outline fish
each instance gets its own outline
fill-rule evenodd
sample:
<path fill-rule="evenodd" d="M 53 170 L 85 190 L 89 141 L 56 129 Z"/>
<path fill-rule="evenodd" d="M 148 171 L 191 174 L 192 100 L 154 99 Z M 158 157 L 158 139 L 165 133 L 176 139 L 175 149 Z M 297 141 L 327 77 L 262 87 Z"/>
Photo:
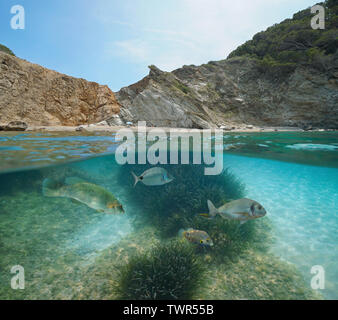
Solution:
<path fill-rule="evenodd" d="M 49 197 L 61 197 L 70 198 L 72 201 L 76 201 L 84 204 L 91 208 L 96 210 L 96 211 L 108 214 L 123 214 L 124 210 L 122 204 L 117 200 L 113 194 L 101 186 L 87 182 L 77 178 L 67 178 L 63 184 L 47 177 L 43 182 L 42 187 L 42 192 L 44 196 Z"/>
<path fill-rule="evenodd" d="M 209 211 L 209 214 L 199 214 L 202 216 L 212 219 L 218 214 L 225 219 L 236 220 L 240 221 L 240 224 L 243 224 L 250 220 L 256 219 L 265 216 L 267 212 L 263 206 L 259 203 L 257 201 L 245 198 L 234 200 L 229 202 L 217 209 L 209 199 L 207 203 Z"/>
<path fill-rule="evenodd" d="M 135 181 L 134 184 L 134 188 L 138 182 L 141 181 L 144 185 L 151 186 L 158 186 L 166 184 L 171 182 L 174 178 L 163 168 L 158 167 L 154 167 L 149 169 L 144 172 L 139 176 L 138 176 L 133 172 L 131 172 L 132 176 L 133 176 Z"/>
<path fill-rule="evenodd" d="M 179 237 L 182 237 L 188 240 L 189 242 L 197 244 L 204 246 L 213 246 L 213 242 L 211 238 L 206 231 L 197 230 L 190 228 L 186 230 L 181 229 L 179 232 Z"/>

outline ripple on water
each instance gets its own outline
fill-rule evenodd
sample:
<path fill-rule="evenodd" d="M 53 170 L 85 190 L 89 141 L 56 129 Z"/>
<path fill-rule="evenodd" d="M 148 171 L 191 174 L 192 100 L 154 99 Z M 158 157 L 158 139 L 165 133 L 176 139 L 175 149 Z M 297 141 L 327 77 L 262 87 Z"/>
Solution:
<path fill-rule="evenodd" d="M 285 147 L 298 150 L 311 150 L 315 151 L 319 150 L 324 151 L 334 151 L 338 149 L 338 146 L 333 145 L 321 144 L 295 144 L 291 145 L 288 145 Z"/>

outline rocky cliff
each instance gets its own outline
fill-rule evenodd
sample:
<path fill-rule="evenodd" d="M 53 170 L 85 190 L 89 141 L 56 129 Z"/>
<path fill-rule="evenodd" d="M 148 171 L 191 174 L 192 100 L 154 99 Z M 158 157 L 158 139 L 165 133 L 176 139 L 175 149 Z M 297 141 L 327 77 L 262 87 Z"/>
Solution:
<path fill-rule="evenodd" d="M 121 115 L 124 120 L 131 121 L 145 120 L 149 125 L 175 127 L 206 128 L 215 126 L 243 124 L 282 126 L 297 126 L 304 127 L 308 126 L 324 128 L 338 128 L 338 54 L 332 57 L 328 70 L 320 70 L 305 66 L 274 66 L 266 72 L 256 60 L 245 57 L 238 57 L 198 66 L 185 66 L 170 73 L 164 72 L 151 65 L 149 75 L 137 83 L 122 89 L 115 95 L 122 106 Z"/>
<path fill-rule="evenodd" d="M 20 120 L 25 122 L 29 125 L 41 125 L 45 126 L 58 125 L 76 125 L 99 122 L 112 116 L 119 113 L 120 109 L 119 105 L 112 91 L 106 86 L 100 85 L 94 82 L 89 82 L 83 79 L 74 78 L 39 66 L 0 51 L 0 124 L 6 124 L 11 121 Z"/>
<path fill-rule="evenodd" d="M 325 7 L 326 17 L 324 30 L 312 29 L 310 23 L 313 15 L 310 8 L 300 11 L 284 21 L 256 34 L 253 39 L 240 46 L 229 55 L 228 59 L 216 62 L 210 62 L 201 66 L 185 66 L 170 73 L 163 72 L 151 65 L 149 75 L 136 84 L 122 89 L 116 94 L 118 101 L 122 104 L 121 117 L 130 121 L 145 120 L 150 124 L 158 126 L 206 128 L 212 126 L 249 124 L 263 126 L 286 126 L 338 128 L 338 5 L 336 0 L 327 0 L 320 4 Z"/>
<path fill-rule="evenodd" d="M 155 66 L 150 66 L 150 74 L 138 82 L 122 89 L 115 94 L 106 86 L 61 74 L 30 63 L 15 57 L 8 48 L 0 45 L 0 129 L 25 129 L 25 124 L 17 121 L 24 121 L 29 125 L 46 126 L 91 124 L 106 120 L 111 125 L 122 125 L 128 122 L 146 121 L 148 125 L 168 127 L 201 128 L 251 125 L 262 126 L 284 126 L 308 128 L 338 128 L 338 5 L 336 0 L 326 0 L 323 4 L 327 15 L 325 30 L 313 30 L 310 26 L 312 15 L 310 9 L 302 10 L 292 17 L 261 32 L 232 52 L 227 59 L 198 66 L 184 66 L 172 72 L 163 72 Z"/>

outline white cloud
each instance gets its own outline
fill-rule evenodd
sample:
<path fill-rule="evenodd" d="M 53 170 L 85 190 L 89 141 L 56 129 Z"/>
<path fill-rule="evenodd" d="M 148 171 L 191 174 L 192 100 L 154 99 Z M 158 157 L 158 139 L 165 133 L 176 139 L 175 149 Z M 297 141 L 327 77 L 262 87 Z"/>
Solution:
<path fill-rule="evenodd" d="M 163 70 L 168 71 L 178 68 L 190 60 L 190 51 L 185 51 L 189 56 L 184 56 L 178 47 L 184 46 L 188 47 L 192 45 L 191 43 L 186 43 L 180 40 L 172 40 L 170 52 L 163 54 L 162 51 L 161 46 L 157 44 L 139 39 L 128 39 L 130 40 L 118 41 L 109 44 L 106 49 L 106 53 L 111 56 L 117 56 L 133 63 L 140 63 L 146 65 L 154 64 Z"/>
<path fill-rule="evenodd" d="M 151 51 L 150 44 L 144 41 L 137 39 L 132 39 L 130 40 L 116 41 L 111 45 L 107 47 L 108 52 L 117 55 L 124 56 L 128 59 L 130 59 L 137 62 L 139 61 L 143 62 L 147 60 Z"/>
<path fill-rule="evenodd" d="M 135 1 L 133 8 L 122 20 L 110 20 L 110 25 L 115 24 L 128 29 L 127 38 L 121 40 L 109 42 L 107 53 L 116 55 L 133 63 L 146 64 L 154 64 L 163 70 L 170 71 L 185 64 L 201 64 L 213 60 L 225 59 L 227 55 L 239 45 L 250 38 L 257 32 L 265 29 L 269 26 L 291 16 L 294 12 L 312 4 L 312 0 L 300 0 L 297 6 L 293 0 L 249 0 L 170 0 L 176 3 L 177 11 L 169 11 L 145 7 L 144 2 Z"/>

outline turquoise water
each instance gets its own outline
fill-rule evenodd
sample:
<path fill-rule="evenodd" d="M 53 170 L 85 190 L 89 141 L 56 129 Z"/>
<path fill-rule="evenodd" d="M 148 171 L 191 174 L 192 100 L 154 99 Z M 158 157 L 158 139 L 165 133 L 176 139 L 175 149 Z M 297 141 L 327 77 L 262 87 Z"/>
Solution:
<path fill-rule="evenodd" d="M 338 298 L 338 210 L 338 133 L 324 133 L 276 133 L 228 134 L 224 136 L 224 167 L 228 170 L 220 176 L 204 177 L 202 165 L 165 165 L 166 170 L 175 176 L 175 180 L 164 186 L 148 187 L 140 183 L 134 188 L 131 170 L 139 174 L 151 166 L 143 165 L 121 166 L 116 163 L 113 153 L 117 146 L 113 135 L 98 134 L 94 135 L 18 133 L 0 134 L 1 175 L 0 181 L 0 299 L 117 299 L 116 286 L 122 287 L 117 269 L 129 264 L 132 258 L 176 239 L 179 229 L 190 227 L 207 231 L 215 242 L 211 249 L 192 245 L 196 259 L 215 272 L 206 273 L 207 283 L 192 298 L 233 299 Z M 68 177 L 74 177 L 104 188 L 113 194 L 123 206 L 125 214 L 109 215 L 90 208 L 85 204 L 65 198 L 44 196 L 41 189 L 45 179 L 63 181 Z M 268 213 L 265 217 L 248 222 L 240 227 L 237 222 L 224 221 L 220 218 L 212 221 L 195 216 L 207 210 L 206 200 L 210 198 L 216 205 L 243 197 L 253 199 L 262 204 Z M 25 268 L 25 290 L 11 289 L 11 268 L 16 264 Z M 321 265 L 325 271 L 325 289 L 311 290 L 311 267 Z"/>
<path fill-rule="evenodd" d="M 254 158 L 249 159 L 244 157 L 228 156 L 226 162 L 245 183 L 248 191 L 247 196 L 264 204 L 275 227 L 276 242 L 271 249 L 278 256 L 297 265 L 309 283 L 313 275 L 310 272 L 312 266 L 317 265 L 323 266 L 326 272 L 326 288 L 323 294 L 330 298 L 337 299 L 338 285 L 338 209 L 338 169 L 306 165 Z"/>

